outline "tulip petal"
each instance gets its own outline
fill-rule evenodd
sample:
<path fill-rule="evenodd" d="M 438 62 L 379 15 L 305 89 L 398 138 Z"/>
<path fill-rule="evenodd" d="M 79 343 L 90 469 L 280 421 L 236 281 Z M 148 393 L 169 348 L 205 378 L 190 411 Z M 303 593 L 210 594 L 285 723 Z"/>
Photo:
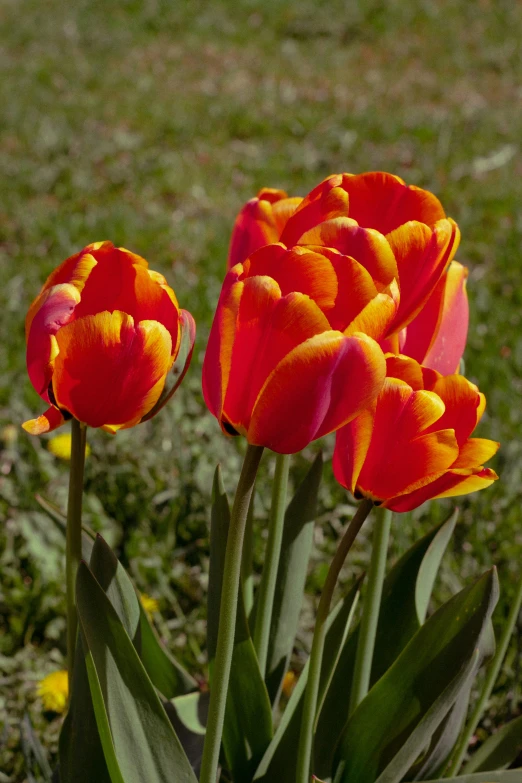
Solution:
<path fill-rule="evenodd" d="M 353 493 L 355 492 L 358 479 L 370 445 L 373 430 L 375 413 L 375 405 L 364 410 L 349 423 L 337 431 L 332 465 L 335 477 L 339 483 Z"/>
<path fill-rule="evenodd" d="M 452 468 L 466 469 L 475 468 L 482 465 L 490 459 L 498 451 L 500 444 L 492 440 L 480 438 L 470 438 L 461 445 L 459 455 Z"/>
<path fill-rule="evenodd" d="M 345 217 L 338 217 L 321 223 L 304 234 L 300 239 L 300 244 L 323 246 L 336 249 L 344 255 L 353 257 L 369 272 L 379 291 L 387 287 L 392 281 L 398 277 L 397 264 L 391 248 L 385 236 L 373 229 L 368 229 L 360 227 L 355 220 Z"/>
<path fill-rule="evenodd" d="M 265 383 L 254 408 L 247 436 L 250 443 L 266 446 L 279 453 L 293 453 L 299 451 L 311 441 L 337 429 L 350 421 L 375 398 L 383 383 L 385 368 L 384 357 L 376 342 L 364 335 L 345 336 L 331 330 L 312 337 L 296 347 L 279 363 Z"/>
<path fill-rule="evenodd" d="M 464 376 L 458 375 L 445 376 L 439 376 L 430 388 L 441 398 L 445 406 L 445 413 L 437 423 L 437 428 L 449 427 L 454 428 L 459 445 L 464 444 L 477 425 L 477 412 L 483 397 L 476 386 L 468 381 Z"/>
<path fill-rule="evenodd" d="M 100 249 L 92 251 L 97 261 L 88 278 L 83 289 L 80 302 L 75 312 L 75 317 L 79 318 L 105 311 L 122 311 L 132 316 L 135 322 L 153 320 L 162 323 L 170 333 L 174 352 L 179 344 L 179 309 L 174 293 L 161 274 L 149 271 L 147 261 L 123 248 L 116 248 L 109 243 L 104 243 Z"/>
<path fill-rule="evenodd" d="M 453 261 L 418 315 L 401 334 L 400 348 L 401 352 L 416 359 L 424 365 L 437 370 L 445 376 L 457 372 L 466 344 L 469 315 L 469 309 L 466 291 L 467 268 L 457 262 Z"/>
<path fill-rule="evenodd" d="M 278 242 L 286 223 L 301 201 L 301 198 L 288 198 L 285 191 L 264 189 L 259 192 L 257 197 L 247 202 L 238 215 L 236 219 L 232 233 L 228 257 L 228 269 L 239 263 L 243 263 L 253 252 L 267 244 Z"/>
<path fill-rule="evenodd" d="M 377 294 L 358 314 L 344 331 L 344 334 L 348 335 L 358 332 L 363 332 L 377 341 L 383 339 L 395 317 L 399 306 L 399 292 L 395 280 L 385 292 Z"/>
<path fill-rule="evenodd" d="M 346 175 L 332 175 L 315 188 L 301 201 L 294 214 L 290 217 L 280 238 L 287 247 L 291 247 L 299 243 L 303 235 L 321 222 L 339 217 L 348 217 L 348 196 L 342 185 Z"/>
<path fill-rule="evenodd" d="M 391 500 L 384 504 L 388 508 L 397 512 L 405 512 L 413 510 L 428 500 L 437 498 L 450 497 L 467 494 L 486 488 L 499 478 L 494 470 L 484 468 L 480 468 L 475 471 L 448 471 L 431 483 L 411 493 Z"/>
<path fill-rule="evenodd" d="M 458 454 L 458 447 L 453 430 L 446 429 L 425 434 L 388 450 L 379 463 L 374 462 L 372 471 L 367 471 L 365 464 L 359 477 L 358 488 L 374 499 L 385 499 L 398 496 L 404 493 L 411 492 L 432 482 L 434 478 L 440 475 L 451 466 Z"/>
<path fill-rule="evenodd" d="M 397 261 L 401 298 L 400 307 L 391 331 L 398 331 L 408 325 L 421 310 L 457 249 L 460 235 L 457 225 L 450 219 L 437 221 L 433 230 L 416 221 L 409 221 L 387 235 L 388 240 Z"/>
<path fill-rule="evenodd" d="M 338 293 L 339 286 L 335 269 L 328 255 L 317 252 L 310 248 L 298 247 L 282 252 L 280 244 L 266 246 L 253 254 L 244 265 L 245 271 L 249 277 L 260 276 L 268 276 L 277 282 L 283 296 L 292 292 L 299 292 L 305 294 L 315 301 L 321 310 L 325 312 L 333 309 Z"/>
<path fill-rule="evenodd" d="M 145 416 L 140 420 L 143 422 L 148 420 L 157 414 L 159 410 L 165 406 L 179 387 L 189 367 L 192 358 L 196 334 L 196 324 L 191 314 L 185 310 L 180 310 L 180 341 L 181 349 L 179 354 L 175 357 L 175 361 L 170 375 L 174 377 L 174 382 L 170 388 L 165 385 L 157 401 Z"/>
<path fill-rule="evenodd" d="M 414 186 L 407 186 L 401 178 L 385 172 L 369 172 L 363 174 L 347 176 L 343 183 L 349 197 L 349 216 L 357 221 L 359 225 L 369 228 L 375 228 L 383 234 L 387 234 L 408 221 L 414 220 L 433 227 L 437 221 L 446 216 L 439 200 L 430 192 Z"/>
<path fill-rule="evenodd" d="M 61 328 L 56 335 L 59 351 L 56 358 L 52 382 L 57 405 L 68 411 L 79 420 L 93 427 L 107 426 L 113 430 L 133 426 L 154 406 L 164 386 L 166 375 L 172 364 L 172 342 L 170 334 L 162 324 L 154 321 L 144 321 L 135 326 L 132 316 L 120 311 L 105 311 L 78 319 Z"/>
<path fill-rule="evenodd" d="M 229 423 L 238 431 L 246 431 L 261 388 L 274 369 L 294 348 L 313 336 L 329 330 L 329 323 L 314 301 L 304 294 L 294 292 L 282 297 L 275 281 L 266 277 L 256 277 L 245 280 L 243 295 L 239 306 L 230 374 L 223 408 Z"/>
<path fill-rule="evenodd" d="M 65 422 L 65 418 L 62 413 L 58 408 L 52 406 L 43 414 L 35 419 L 29 420 L 23 423 L 22 426 L 29 434 L 36 435 L 40 435 L 54 430 L 59 427 Z"/>
<path fill-rule="evenodd" d="M 221 422 L 223 402 L 229 379 L 239 305 L 245 284 L 238 279 L 244 268 L 239 264 L 230 270 L 225 278 L 210 333 L 204 360 L 202 372 L 202 388 L 205 401 L 212 414 Z"/>
<path fill-rule="evenodd" d="M 49 403 L 48 388 L 52 376 L 54 359 L 57 353 L 56 341 L 54 336 L 56 332 L 75 317 L 75 310 L 80 300 L 80 294 L 74 285 L 62 283 L 46 289 L 42 292 L 32 306 L 33 310 L 28 333 L 26 358 L 29 377 L 35 389 L 42 398 Z"/>

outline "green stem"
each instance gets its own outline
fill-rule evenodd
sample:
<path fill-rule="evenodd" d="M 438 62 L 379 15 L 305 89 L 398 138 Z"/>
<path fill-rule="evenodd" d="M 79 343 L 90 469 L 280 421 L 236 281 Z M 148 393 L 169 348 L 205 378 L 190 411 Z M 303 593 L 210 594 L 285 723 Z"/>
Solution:
<path fill-rule="evenodd" d="M 488 702 L 502 666 L 516 622 L 522 606 L 522 580 L 519 580 L 516 594 L 510 609 L 506 623 L 498 643 L 497 649 L 488 669 L 483 687 L 470 719 L 457 745 L 454 758 L 446 776 L 451 777 L 457 775 L 468 747 L 471 738 L 475 732 Z"/>
<path fill-rule="evenodd" d="M 350 697 L 350 715 L 369 692 L 372 665 L 380 608 L 387 556 L 388 546 L 392 517 L 392 512 L 387 509 L 377 509 L 372 544 L 371 558 L 365 594 L 363 599 L 361 621 L 354 670 L 353 682 Z"/>
<path fill-rule="evenodd" d="M 86 441 L 86 426 L 73 418 L 71 422 L 71 454 L 66 533 L 66 592 L 67 614 L 67 663 L 69 680 L 71 684 L 72 679 L 78 623 L 75 596 L 75 587 L 77 570 L 82 556 L 81 547 L 82 525 L 81 521 L 82 511 L 83 483 Z"/>
<path fill-rule="evenodd" d="M 254 645 L 256 650 L 262 677 L 265 678 L 274 599 L 284 526 L 290 459 L 289 455 L 277 454 L 273 488 L 268 538 L 264 565 L 259 589 L 254 636 Z"/>
<path fill-rule="evenodd" d="M 248 445 L 233 505 L 227 542 L 220 605 L 218 637 L 212 675 L 209 709 L 201 767 L 200 783 L 216 783 L 217 774 L 234 642 L 241 568 L 243 540 L 250 501 L 260 460 L 264 447 Z"/>
<path fill-rule="evenodd" d="M 305 694 L 298 753 L 296 783 L 309 783 L 310 779 L 314 728 L 315 724 L 322 662 L 326 633 L 326 622 L 339 575 L 348 553 L 356 537 L 372 508 L 372 501 L 364 499 L 361 503 L 343 535 L 329 569 L 318 606 L 312 648 L 309 661 L 308 678 Z"/>
<path fill-rule="evenodd" d="M 254 496 L 255 492 L 253 490 L 248 511 L 244 540 L 242 557 L 241 576 L 245 609 L 245 613 L 249 618 L 254 602 L 253 571 L 254 544 L 253 537 L 254 505 Z"/>

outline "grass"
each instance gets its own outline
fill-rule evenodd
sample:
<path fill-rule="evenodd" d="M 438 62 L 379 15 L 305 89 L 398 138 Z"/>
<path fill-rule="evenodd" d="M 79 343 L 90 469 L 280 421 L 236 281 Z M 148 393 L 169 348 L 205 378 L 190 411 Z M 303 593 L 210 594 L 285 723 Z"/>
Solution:
<path fill-rule="evenodd" d="M 43 714 L 34 694 L 34 680 L 63 664 L 63 541 L 33 498 L 37 491 L 64 506 L 68 469 L 47 451 L 44 439 L 32 439 L 19 430 L 19 422 L 44 410 L 25 375 L 23 323 L 26 309 L 52 267 L 89 242 L 108 238 L 141 254 L 168 277 L 181 303 L 199 322 L 194 363 L 180 393 L 155 421 L 112 438 L 99 432 L 89 434 L 93 451 L 86 469 L 86 520 L 108 538 L 142 589 L 159 599 L 163 634 L 187 666 L 204 671 L 204 606 L 208 553 L 207 513 L 213 467 L 220 460 L 232 489 L 242 447 L 224 439 L 201 399 L 200 363 L 222 279 L 232 221 L 241 205 L 265 184 L 303 195 L 329 172 L 386 169 L 435 192 L 463 230 L 458 259 L 470 266 L 471 331 L 466 356 L 467 374 L 486 392 L 489 408 L 480 433 L 503 442 L 495 465 L 502 478 L 492 489 L 463 501 L 460 528 L 439 589 L 442 596 L 493 563 L 498 564 L 504 594 L 495 619 L 501 625 L 517 578 L 521 550 L 522 289 L 520 281 L 521 213 L 522 66 L 518 54 L 522 25 L 522 7 L 507 0 L 372 1 L 266 0 L 167 2 L 163 0 L 77 0 L 66 5 L 56 0 L 0 0 L 2 35 L 0 97 L 2 109 L 0 167 L 2 198 L 0 229 L 0 422 L 3 449 L 0 456 L 0 706 L 4 741 L 0 748 L 0 780 L 26 781 L 18 731 L 20 719 L 27 708 L 43 743 L 54 753 L 59 721 Z M 352 509 L 327 468 L 309 594 L 319 589 L 326 571 L 321 553 L 333 551 L 336 533 Z M 394 521 L 392 557 L 447 511 L 441 502 Z M 521 694 L 511 686 L 522 636 L 513 643 L 490 719 L 498 722 L 519 710 Z M 257 500 L 259 565 L 270 467 L 266 459 Z M 315 447 L 293 461 L 294 482 L 301 474 Z M 355 568 L 363 566 L 367 555 L 364 537 L 355 556 Z"/>

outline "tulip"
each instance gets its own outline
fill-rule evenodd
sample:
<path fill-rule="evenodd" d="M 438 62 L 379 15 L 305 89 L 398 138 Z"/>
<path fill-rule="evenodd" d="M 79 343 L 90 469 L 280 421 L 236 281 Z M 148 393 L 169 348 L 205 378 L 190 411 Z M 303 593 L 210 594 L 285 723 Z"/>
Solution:
<path fill-rule="evenodd" d="M 413 359 L 403 356 L 387 356 L 387 377 L 382 390 L 374 404 L 337 433 L 333 464 L 334 473 L 338 481 L 358 498 L 368 498 L 376 504 L 397 512 L 410 511 L 430 499 L 463 495 L 485 488 L 498 478 L 494 471 L 482 465 L 497 452 L 499 444 L 491 440 L 470 437 L 485 410 L 485 399 L 476 386 L 460 375 L 443 376 L 436 371 L 421 366 Z"/>
<path fill-rule="evenodd" d="M 465 348 L 468 330 L 469 310 L 466 288 L 468 269 L 453 260 L 448 269 L 439 281 L 432 294 L 420 312 L 412 322 L 399 333 L 382 345 L 384 350 L 387 345 L 391 351 L 413 358 L 426 367 L 436 370 L 445 376 L 458 371 Z"/>
<path fill-rule="evenodd" d="M 224 432 L 230 435 L 244 434 L 251 445 L 265 446 L 282 454 L 296 453 L 311 441 L 337 429 L 355 416 L 375 398 L 384 382 L 385 358 L 376 341 L 383 337 L 398 308 L 397 286 L 394 281 L 394 269 L 386 255 L 376 256 L 373 277 L 361 263 L 330 248 L 295 247 L 289 250 L 279 242 L 257 250 L 242 264 L 236 264 L 226 276 L 211 331 L 203 367 L 203 391 L 207 405 L 218 420 Z"/>
<path fill-rule="evenodd" d="M 237 263 L 242 263 L 257 249 L 266 244 L 279 241 L 289 248 L 300 244 L 333 248 L 361 263 L 373 277 L 375 268 L 386 255 L 388 267 L 393 265 L 400 293 L 400 306 L 387 331 L 388 338 L 404 329 L 421 311 L 454 255 L 458 246 L 460 235 L 457 224 L 446 216 L 440 201 L 430 192 L 414 186 L 407 186 L 401 178 L 384 172 L 370 172 L 357 175 L 339 174 L 330 176 L 315 188 L 303 199 L 291 199 L 282 191 L 262 191 L 243 208 L 236 221 L 233 233 L 229 258 L 229 268 Z"/>
<path fill-rule="evenodd" d="M 53 271 L 30 308 L 26 319 L 27 365 L 30 379 L 36 391 L 51 407 L 41 416 L 22 425 L 33 435 L 53 430 L 72 417 L 85 424 L 112 432 L 133 426 L 156 411 L 174 391 L 188 367 L 195 336 L 195 326 L 191 315 L 179 307 L 174 293 L 162 275 L 149 269 L 145 260 L 123 248 L 115 248 L 111 242 L 99 242 L 87 246 L 79 253 L 69 258 Z M 182 332 L 187 336 L 189 344 L 187 360 L 173 389 L 166 391 L 167 376 L 179 354 Z"/>

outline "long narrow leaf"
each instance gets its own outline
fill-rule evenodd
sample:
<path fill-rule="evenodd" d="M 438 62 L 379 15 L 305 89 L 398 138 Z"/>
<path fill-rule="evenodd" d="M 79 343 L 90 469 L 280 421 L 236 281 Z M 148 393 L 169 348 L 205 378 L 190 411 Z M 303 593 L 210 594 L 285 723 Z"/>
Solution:
<path fill-rule="evenodd" d="M 385 579 L 378 626 L 372 671 L 371 684 L 375 683 L 389 668 L 420 627 L 416 601 L 416 587 L 425 557 L 429 556 L 431 546 L 435 540 L 454 528 L 455 521 L 453 515 L 447 521 L 436 527 L 411 547 L 395 564 Z M 349 716 L 349 702 L 359 630 L 358 625 L 350 635 L 343 649 L 320 714 L 314 743 L 315 773 L 321 777 L 329 777 L 332 769 L 334 749 Z"/>
<path fill-rule="evenodd" d="M 97 723 L 112 783 L 165 783 L 171 779 L 179 783 L 196 783 L 196 778 L 184 751 L 152 684 L 139 658 L 136 650 L 112 604 L 85 563 L 81 563 L 78 572 L 76 592 L 79 620 L 86 655 L 85 659 Z"/>
<path fill-rule="evenodd" d="M 272 702 L 277 702 L 284 675 L 287 669 L 297 632 L 313 538 L 313 531 L 317 508 L 317 496 L 321 479 L 323 464 L 322 455 L 318 454 L 288 507 L 285 516 L 284 528 L 274 601 L 268 651 L 266 681 L 269 694 Z"/>
<path fill-rule="evenodd" d="M 348 721 L 336 752 L 336 767 L 343 769 L 338 783 L 353 781 L 363 783 L 399 783 L 455 702 L 480 654 L 477 649 L 498 598 L 498 580 L 493 569 L 445 604 L 422 626 L 390 668 L 371 690 Z"/>

